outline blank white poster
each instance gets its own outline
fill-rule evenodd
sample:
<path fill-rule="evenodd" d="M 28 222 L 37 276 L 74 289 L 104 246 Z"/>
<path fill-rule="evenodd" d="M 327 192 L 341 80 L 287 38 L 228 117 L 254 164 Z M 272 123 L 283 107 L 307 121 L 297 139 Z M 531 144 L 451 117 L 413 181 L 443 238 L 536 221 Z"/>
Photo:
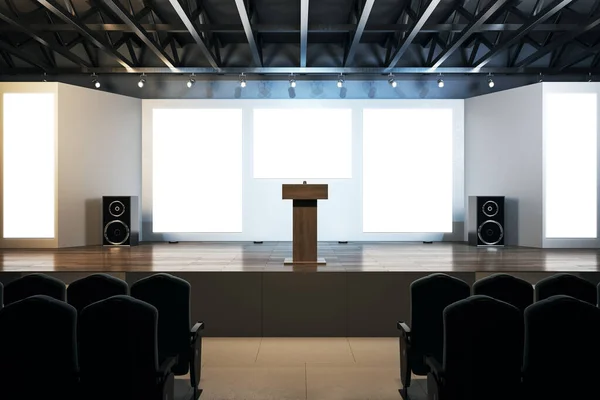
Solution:
<path fill-rule="evenodd" d="M 3 238 L 54 238 L 55 234 L 55 95 L 51 93 L 5 93 L 3 97 Z"/>
<path fill-rule="evenodd" d="M 242 109 L 153 109 L 153 157 L 152 161 L 153 207 L 153 232 L 177 233 L 242 232 Z"/>
<path fill-rule="evenodd" d="M 352 178 L 352 113 L 350 109 L 305 109 L 255 109 L 253 115 L 253 178 L 312 179 Z"/>
<path fill-rule="evenodd" d="M 363 113 L 363 232 L 384 233 L 431 233 L 452 232 L 453 202 L 453 160 L 452 147 L 453 125 L 451 109 L 365 109 Z"/>
<path fill-rule="evenodd" d="M 548 93 L 545 98 L 545 192 L 545 238 L 597 238 L 597 95 L 592 93 Z"/>

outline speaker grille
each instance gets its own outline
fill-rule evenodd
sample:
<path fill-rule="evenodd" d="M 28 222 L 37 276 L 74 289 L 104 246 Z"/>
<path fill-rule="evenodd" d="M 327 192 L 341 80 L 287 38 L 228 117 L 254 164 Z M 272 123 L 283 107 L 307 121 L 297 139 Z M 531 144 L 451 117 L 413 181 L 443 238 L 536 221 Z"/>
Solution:
<path fill-rule="evenodd" d="M 482 211 L 486 217 L 493 217 L 497 214 L 499 210 L 499 206 L 498 205 L 495 201 L 490 200 L 486 202 L 485 202 L 482 208 Z"/>
<path fill-rule="evenodd" d="M 120 217 L 125 212 L 125 208 L 124 204 L 120 201 L 117 200 L 110 203 L 109 208 L 109 214 L 115 217 Z"/>
<path fill-rule="evenodd" d="M 104 237 L 106 241 L 113 245 L 120 245 L 126 242 L 130 235 L 129 227 L 122 221 L 118 220 L 114 220 L 106 224 L 104 231 Z"/>
<path fill-rule="evenodd" d="M 499 222 L 492 220 L 487 220 L 480 225 L 478 229 L 478 236 L 481 241 L 486 245 L 494 245 L 499 243 L 502 239 L 504 235 L 504 231 L 502 226 Z"/>

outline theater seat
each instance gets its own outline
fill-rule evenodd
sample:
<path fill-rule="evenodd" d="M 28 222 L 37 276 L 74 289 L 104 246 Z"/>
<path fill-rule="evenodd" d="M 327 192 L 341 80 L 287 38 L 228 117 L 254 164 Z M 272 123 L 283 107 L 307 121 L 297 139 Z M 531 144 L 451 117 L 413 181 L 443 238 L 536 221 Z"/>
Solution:
<path fill-rule="evenodd" d="M 439 359 L 433 356 L 426 356 L 426 362 L 430 368 L 427 380 L 428 396 L 430 400 L 496 400 L 519 399 L 523 353 L 522 341 L 523 323 L 522 313 L 515 307 L 505 302 L 486 296 L 476 295 L 448 306 L 444 311 L 444 341 L 443 358 Z"/>
<path fill-rule="evenodd" d="M 202 390 L 198 388 L 201 376 L 201 364 L 202 342 L 201 330 L 205 327 L 202 322 L 196 322 L 192 327 L 191 322 L 190 297 L 191 286 L 187 281 L 169 274 L 160 273 L 137 281 L 131 287 L 131 295 L 156 307 L 159 313 L 158 328 L 158 348 L 160 361 L 172 357 L 177 357 L 178 361 L 172 370 L 175 375 L 181 376 L 190 373 L 190 383 L 191 393 L 189 398 L 197 399 L 200 395 Z"/>
<path fill-rule="evenodd" d="M 36 295 L 44 295 L 61 301 L 65 301 L 66 295 L 66 286 L 64 282 L 56 278 L 43 274 L 34 273 L 34 274 L 25 275 L 7 284 L 4 290 L 4 304 L 8 305 L 14 302 Z"/>
<path fill-rule="evenodd" d="M 4 305 L 4 287 L 2 283 L 0 281 L 0 310 Z"/>
<path fill-rule="evenodd" d="M 525 344 L 523 374 L 525 394 L 524 399 L 562 400 L 567 399 L 600 399 L 600 390 L 598 384 L 600 373 L 600 309 L 586 302 L 567 296 L 559 295 L 537 302 L 525 310 Z"/>
<path fill-rule="evenodd" d="M 516 307 L 522 312 L 534 302 L 534 290 L 532 284 L 522 279 L 506 274 L 499 273 L 480 279 L 473 284 L 473 295 L 485 295 L 508 303 Z"/>
<path fill-rule="evenodd" d="M 429 369 L 424 360 L 424 355 L 432 355 L 440 359 L 442 358 L 443 342 L 443 310 L 449 305 L 457 301 L 467 298 L 470 294 L 470 287 L 466 282 L 445 274 L 437 273 L 415 280 L 410 287 L 411 320 L 410 325 L 402 321 L 398 322 L 398 328 L 400 332 L 400 371 L 402 386 L 400 393 L 406 400 L 408 396 L 408 391 L 411 381 L 411 373 L 422 376 L 427 374 Z"/>
<path fill-rule="evenodd" d="M 127 283 L 122 280 L 107 274 L 97 273 L 75 281 L 68 286 L 67 291 L 67 302 L 75 307 L 79 313 L 87 306 L 95 302 L 117 295 L 127 295 L 129 290 Z"/>
<path fill-rule="evenodd" d="M 171 358 L 159 363 L 157 341 L 158 312 L 156 308 L 146 303 L 128 296 L 114 296 L 89 305 L 81 311 L 79 325 L 79 355 L 82 392 L 81 399 L 92 400 L 158 400 L 173 399 L 174 377 L 171 370 L 177 359 Z"/>
<path fill-rule="evenodd" d="M 596 305 L 597 296 L 596 291 L 596 286 L 591 282 L 572 274 L 563 273 L 561 274 L 557 274 L 540 280 L 535 286 L 535 295 L 536 301 L 538 301 L 546 299 L 556 295 L 565 295 Z"/>
<path fill-rule="evenodd" d="M 0 400 L 79 399 L 77 395 L 77 358 L 76 333 L 77 313 L 73 307 L 65 303 L 46 296 L 32 296 L 20 301 L 12 303 L 0 310 Z"/>

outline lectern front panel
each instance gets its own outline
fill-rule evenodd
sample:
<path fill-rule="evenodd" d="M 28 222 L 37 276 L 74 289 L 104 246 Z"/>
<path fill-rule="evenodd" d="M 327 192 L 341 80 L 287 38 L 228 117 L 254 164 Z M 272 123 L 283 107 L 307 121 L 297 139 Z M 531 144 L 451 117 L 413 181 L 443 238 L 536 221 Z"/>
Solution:
<path fill-rule="evenodd" d="M 293 260 L 298 263 L 305 262 L 315 262 L 317 259 L 317 200 L 293 200 Z"/>
<path fill-rule="evenodd" d="M 328 184 L 282 184 L 282 199 L 290 199 L 297 200 L 302 199 L 307 200 L 328 199 Z"/>

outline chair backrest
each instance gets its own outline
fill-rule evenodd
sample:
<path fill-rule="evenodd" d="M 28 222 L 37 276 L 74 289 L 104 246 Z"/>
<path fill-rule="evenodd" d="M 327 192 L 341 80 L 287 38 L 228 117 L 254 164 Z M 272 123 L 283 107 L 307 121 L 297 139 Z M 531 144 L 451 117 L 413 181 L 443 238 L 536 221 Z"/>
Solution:
<path fill-rule="evenodd" d="M 495 274 L 476 281 L 473 285 L 473 295 L 485 295 L 508 303 L 516 307 L 522 312 L 530 305 L 534 302 L 534 292 L 533 285 L 522 279 L 506 274 Z"/>
<path fill-rule="evenodd" d="M 4 287 L 2 283 L 0 281 L 0 310 L 3 307 L 4 303 Z"/>
<path fill-rule="evenodd" d="M 443 310 L 449 305 L 457 301 L 467 298 L 470 294 L 470 287 L 466 282 L 445 274 L 436 273 L 416 280 L 410 285 L 411 301 L 411 350 L 409 354 L 412 372 L 417 375 L 427 375 L 428 369 L 424 362 L 424 355 L 432 355 L 441 361 L 443 352 Z"/>
<path fill-rule="evenodd" d="M 118 393 L 118 398 L 144 398 L 143 394 L 154 389 L 158 367 L 157 344 L 157 331 L 158 311 L 153 306 L 128 296 L 118 295 L 92 304 L 83 309 L 80 315 L 79 328 L 79 358 L 81 381 L 84 392 L 83 398 L 116 398 Z"/>
<path fill-rule="evenodd" d="M 45 296 L 34 296 L 9 304 L 0 311 L 0 399 L 32 399 L 36 398 L 61 399 L 74 399 L 77 380 L 77 359 L 76 332 L 77 314 L 75 309 L 64 302 Z"/>
<path fill-rule="evenodd" d="M 446 376 L 448 398 L 454 398 L 464 400 L 477 400 L 481 399 L 496 400 L 514 398 L 520 389 L 521 371 L 523 355 L 523 314 L 515 307 L 505 302 L 487 296 L 475 295 L 448 306 L 444 311 L 444 349 L 443 364 Z"/>
<path fill-rule="evenodd" d="M 67 288 L 67 302 L 75 307 L 79 313 L 87 306 L 98 301 L 117 295 L 127 295 L 129 289 L 127 283 L 122 280 L 107 274 L 99 273 L 82 278 L 71 283 Z"/>
<path fill-rule="evenodd" d="M 535 288 L 535 297 L 536 301 L 543 300 L 556 295 L 565 295 L 596 305 L 597 296 L 596 291 L 596 286 L 591 282 L 572 274 L 560 273 L 543 279 L 536 283 Z"/>
<path fill-rule="evenodd" d="M 568 296 L 560 295 L 537 302 L 525 310 L 525 343 L 523 373 L 523 380 L 526 390 L 525 395 L 534 395 L 530 398 L 549 399 L 557 399 L 600 398 L 597 380 L 600 375 L 600 364 L 596 360 L 600 359 L 600 309 L 586 302 Z"/>
<path fill-rule="evenodd" d="M 25 275 L 7 284 L 4 290 L 4 305 L 8 305 L 14 302 L 19 301 L 34 295 L 44 295 L 61 301 L 65 301 L 66 295 L 66 286 L 64 282 L 56 278 L 43 274 L 34 273 L 34 274 Z"/>
<path fill-rule="evenodd" d="M 159 311 L 158 330 L 159 357 L 161 361 L 168 357 L 178 356 L 178 364 L 171 369 L 175 375 L 185 375 L 189 369 L 191 316 L 190 315 L 190 285 L 187 281 L 169 274 L 161 273 L 137 281 L 131 287 L 131 296 L 153 305 Z"/>

